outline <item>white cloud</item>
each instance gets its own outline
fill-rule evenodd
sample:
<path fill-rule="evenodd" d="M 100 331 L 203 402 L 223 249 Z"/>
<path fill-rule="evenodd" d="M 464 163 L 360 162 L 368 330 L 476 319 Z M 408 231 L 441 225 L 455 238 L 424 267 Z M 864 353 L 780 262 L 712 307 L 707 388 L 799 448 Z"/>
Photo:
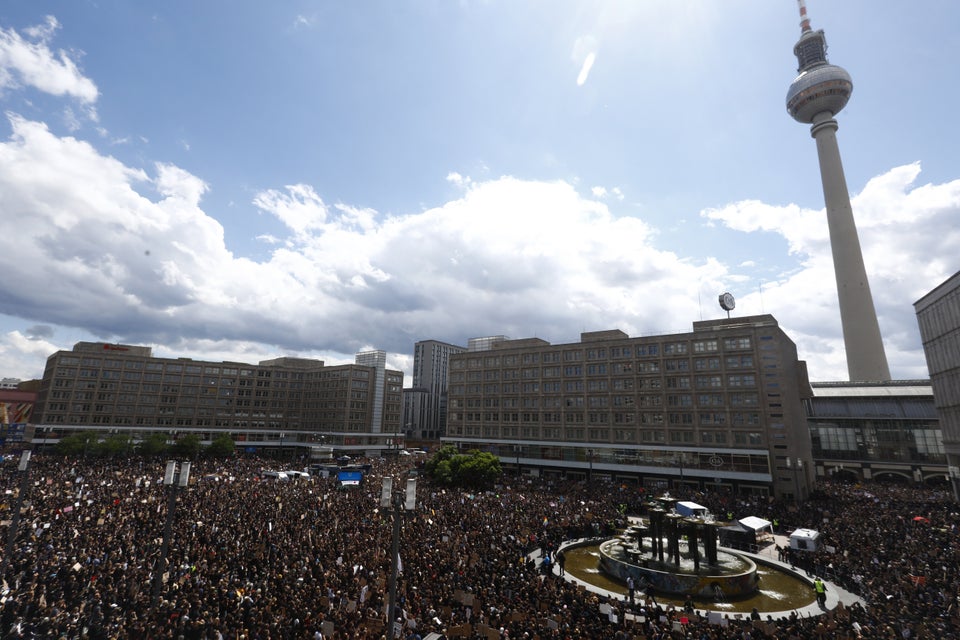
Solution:
<path fill-rule="evenodd" d="M 919 163 L 895 168 L 871 180 L 851 201 L 887 354 L 895 377 L 927 377 L 926 369 L 920 345 L 913 303 L 957 270 L 955 247 L 960 243 L 960 228 L 955 224 L 960 207 L 960 179 L 939 185 L 913 185 L 920 173 Z M 824 210 L 802 210 L 795 205 L 777 206 L 746 200 L 720 208 L 704 210 L 701 215 L 732 229 L 749 233 L 774 233 L 786 239 L 790 252 L 801 260 L 801 269 L 763 285 L 762 302 L 767 311 L 776 315 L 800 347 L 801 355 L 811 361 L 811 376 L 816 379 L 846 379 L 832 259 Z M 760 292 L 748 295 L 749 305 L 760 306 Z"/>
<path fill-rule="evenodd" d="M 463 176 L 456 172 L 451 172 L 447 174 L 446 180 L 450 183 L 460 187 L 464 187 L 468 186 L 471 182 L 471 178 L 468 176 Z"/>
<path fill-rule="evenodd" d="M 315 20 L 315 17 L 310 17 L 300 14 L 295 17 L 293 24 L 294 29 L 304 28 L 308 28 L 312 26 Z"/>
<path fill-rule="evenodd" d="M 622 191 L 619 187 L 615 187 L 608 189 L 602 186 L 595 186 L 591 188 L 592 195 L 597 198 L 602 199 L 609 197 L 614 199 L 617 201 L 623 201 L 624 197 Z"/>
<path fill-rule="evenodd" d="M 49 41 L 60 26 L 54 16 L 47 16 L 45 23 L 24 30 L 26 39 L 13 29 L 0 29 L 0 90 L 14 88 L 22 84 L 53 95 L 72 97 L 89 106 L 98 99 L 98 90 L 93 81 L 83 75 L 70 55 L 62 50 L 55 52 L 50 49 Z"/>
<path fill-rule="evenodd" d="M 302 235 L 308 231 L 322 228 L 326 222 L 328 210 L 322 200 L 309 185 L 288 185 L 285 193 L 272 189 L 259 193 L 254 200 L 254 204 L 262 210 L 271 213 L 298 235 Z"/>
<path fill-rule="evenodd" d="M 733 290 L 740 314 L 773 313 L 797 344 L 815 379 L 845 378 L 828 240 L 822 212 L 748 201 L 703 211 L 702 218 L 745 235 L 775 234 L 785 238 L 798 267 L 756 286 L 749 260 L 732 269 L 716 259 L 685 256 L 656 247 L 657 231 L 640 218 L 616 215 L 597 196 L 617 191 L 597 186 L 584 196 L 569 182 L 523 180 L 511 177 L 475 182 L 451 172 L 449 182 L 469 185 L 458 198 L 423 211 L 388 216 L 343 202 L 328 206 L 312 186 L 300 184 L 256 193 L 254 205 L 284 223 L 288 237 L 260 234 L 272 246 L 269 258 L 260 262 L 234 255 L 225 244 L 223 227 L 201 208 L 206 182 L 175 165 L 157 164 L 150 173 L 101 154 L 85 141 L 53 135 L 43 124 L 11 116 L 12 138 L 0 144 L 0 267 L 5 276 L 0 289 L 0 313 L 111 340 L 155 345 L 164 354 L 251 361 L 280 354 L 339 354 L 346 359 L 368 344 L 388 351 L 399 364 L 416 340 L 434 338 L 460 342 L 477 335 L 539 336 L 554 342 L 575 341 L 582 330 L 620 328 L 632 335 L 689 330 L 693 319 L 723 316 L 716 304 L 700 305 L 701 292 Z M 924 368 L 911 303 L 955 271 L 960 182 L 914 187 L 920 166 L 909 164 L 877 177 L 853 200 L 894 374 L 921 378 Z M 0 337 L 0 345 L 10 362 L 39 360 L 36 342 L 24 339 L 26 329 Z M 52 338 L 43 337 L 44 357 L 54 350 Z"/>

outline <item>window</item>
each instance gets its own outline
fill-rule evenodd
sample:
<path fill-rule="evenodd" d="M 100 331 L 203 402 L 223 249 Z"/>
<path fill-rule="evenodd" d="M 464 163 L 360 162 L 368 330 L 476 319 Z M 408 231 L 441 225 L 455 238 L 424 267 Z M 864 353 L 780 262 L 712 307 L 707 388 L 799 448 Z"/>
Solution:
<path fill-rule="evenodd" d="M 724 338 L 724 350 L 751 349 L 751 340 L 749 336 L 744 337 L 728 338 Z"/>
<path fill-rule="evenodd" d="M 716 340 L 703 340 L 693 342 L 693 350 L 695 353 L 714 352 L 718 350 L 718 344 Z"/>

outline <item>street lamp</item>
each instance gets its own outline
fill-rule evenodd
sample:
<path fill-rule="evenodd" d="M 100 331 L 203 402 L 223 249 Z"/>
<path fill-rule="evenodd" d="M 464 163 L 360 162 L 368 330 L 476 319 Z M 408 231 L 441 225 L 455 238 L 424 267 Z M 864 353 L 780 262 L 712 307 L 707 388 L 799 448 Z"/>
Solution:
<path fill-rule="evenodd" d="M 587 454 L 589 467 L 588 478 L 588 484 L 592 486 L 592 480 L 593 458 L 593 450 L 588 448 L 586 452 Z"/>
<path fill-rule="evenodd" d="M 279 435 L 280 446 L 279 448 L 278 457 L 281 461 L 283 458 L 283 448 L 285 436 L 285 432 L 280 432 Z"/>
<path fill-rule="evenodd" d="M 522 449 L 521 445 L 513 445 L 513 449 L 516 456 L 516 461 L 517 477 L 519 478 L 521 474 L 520 461 L 520 456 Z"/>
<path fill-rule="evenodd" d="M 393 518 L 391 561 L 391 570 L 388 588 L 389 594 L 387 614 L 387 623 L 390 628 L 389 637 L 393 638 L 398 635 L 393 629 L 396 619 L 396 601 L 397 579 L 399 568 L 399 551 L 401 527 L 401 518 L 416 509 L 416 478 L 407 478 L 405 494 L 393 493 L 393 478 L 389 476 L 383 478 L 380 506 L 386 512 L 391 514 Z"/>
<path fill-rule="evenodd" d="M 191 462 L 183 461 L 179 463 L 179 470 L 177 461 L 172 460 L 167 462 L 162 484 L 169 488 L 169 499 L 163 534 L 160 558 L 154 578 L 153 593 L 153 606 L 155 607 L 159 599 L 162 578 L 167 566 L 167 556 L 179 490 L 188 485 Z"/>
<path fill-rule="evenodd" d="M 4 582 L 9 561 L 12 554 L 18 529 L 23 500 L 25 495 L 29 489 L 29 462 L 32 454 L 31 450 L 23 450 L 17 470 L 22 474 L 21 486 L 19 491 L 8 534 L 8 538 L 2 564 L 0 564 L 0 582 Z"/>
<path fill-rule="evenodd" d="M 787 469 L 792 469 L 793 471 L 795 483 L 795 499 L 798 506 L 801 500 L 800 491 L 799 476 L 803 471 L 803 461 L 800 457 L 796 459 L 796 466 L 794 467 L 791 462 L 791 458 L 787 457 L 786 462 Z"/>

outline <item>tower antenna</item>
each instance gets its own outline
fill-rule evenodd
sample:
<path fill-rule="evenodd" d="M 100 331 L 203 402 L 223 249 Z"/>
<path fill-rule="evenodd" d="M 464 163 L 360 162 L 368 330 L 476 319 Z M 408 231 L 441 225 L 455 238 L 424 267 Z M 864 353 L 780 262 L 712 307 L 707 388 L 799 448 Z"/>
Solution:
<path fill-rule="evenodd" d="M 799 9 L 801 18 L 800 24 L 802 33 L 810 32 L 812 30 L 810 25 L 810 21 L 805 4 L 805 0 L 798 0 Z"/>

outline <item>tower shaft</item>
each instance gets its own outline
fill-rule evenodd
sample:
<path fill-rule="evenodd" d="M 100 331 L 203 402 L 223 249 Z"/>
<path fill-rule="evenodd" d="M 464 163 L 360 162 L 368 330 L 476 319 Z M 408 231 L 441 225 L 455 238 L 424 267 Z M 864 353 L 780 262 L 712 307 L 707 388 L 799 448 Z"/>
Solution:
<path fill-rule="evenodd" d="M 879 382 L 891 379 L 863 259 L 836 138 L 837 123 L 834 117 L 847 104 L 853 89 L 852 78 L 843 68 L 828 63 L 826 39 L 822 30 L 812 31 L 804 0 L 798 0 L 801 19 L 801 36 L 793 48 L 798 61 L 798 75 L 791 84 L 787 97 L 787 110 L 796 121 L 812 125 L 811 134 L 816 142 L 838 293 L 840 314 L 850 381 Z"/>
<path fill-rule="evenodd" d="M 811 126 L 811 135 L 816 141 L 836 282 L 849 377 L 851 381 L 887 381 L 891 378 L 863 258 L 844 174 L 836 135 L 837 121 L 828 113 L 823 113 L 821 118 Z"/>

